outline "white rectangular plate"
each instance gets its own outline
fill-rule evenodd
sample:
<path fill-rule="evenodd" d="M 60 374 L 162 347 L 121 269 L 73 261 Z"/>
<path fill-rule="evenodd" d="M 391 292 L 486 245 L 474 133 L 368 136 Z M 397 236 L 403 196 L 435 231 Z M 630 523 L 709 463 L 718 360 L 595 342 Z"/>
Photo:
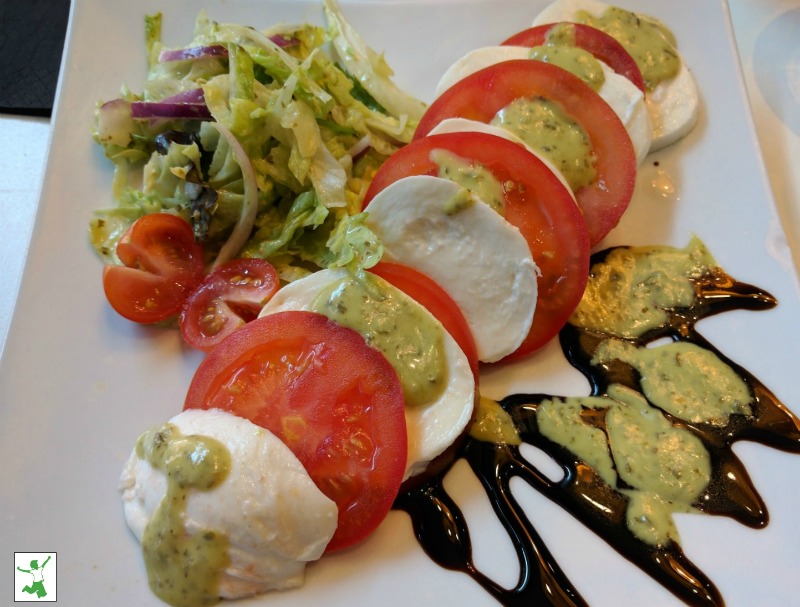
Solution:
<path fill-rule="evenodd" d="M 58 599 L 64 605 L 158 605 L 147 586 L 139 549 L 124 523 L 117 487 L 120 470 L 140 432 L 178 413 L 199 356 L 183 347 L 176 332 L 136 327 L 111 312 L 101 290 L 101 264 L 89 246 L 86 227 L 94 209 L 111 204 L 111 167 L 89 135 L 95 102 L 115 97 L 123 83 L 138 91 L 145 74 L 143 15 L 160 11 L 164 14 L 164 41 L 171 46 L 190 41 L 196 10 L 205 6 L 213 19 L 266 27 L 282 20 L 323 22 L 320 3 L 264 0 L 114 0 L 75 0 L 44 188 L 21 291 L 0 371 L 0 535 L 4 551 L 58 551 Z M 721 0 L 693 1 L 626 0 L 625 6 L 658 16 L 672 28 L 702 93 L 702 113 L 691 136 L 649 159 L 641 169 L 631 211 L 603 244 L 669 244 L 683 247 L 695 232 L 732 276 L 771 291 L 781 304 L 767 312 L 729 312 L 701 322 L 698 329 L 728 356 L 755 374 L 791 408 L 800 412 L 797 347 L 800 342 L 800 297 L 756 145 L 730 29 L 726 5 Z M 800 532 L 795 515 L 800 501 L 800 457 L 745 443 L 736 448 L 771 511 L 771 523 L 757 532 L 724 518 L 684 515 L 678 520 L 685 552 L 717 585 L 731 607 L 795 604 Z M 428 101 L 442 72 L 466 50 L 499 42 L 530 23 L 544 0 L 420 0 L 413 2 L 343 2 L 344 13 L 372 47 L 384 52 L 401 86 Z M 415 543 L 406 514 L 394 511 L 373 537 L 357 548 L 325 559 L 309 568 L 306 586 L 296 591 L 271 595 L 253 602 L 266 605 L 490 605 L 494 602 L 466 575 L 445 571 L 429 560 Z M 531 495 L 529 515 L 580 592 L 591 605 L 675 605 L 676 599 L 544 498 Z M 476 563 L 510 587 L 516 582 L 516 561 L 477 482 L 459 465 L 448 481 L 473 524 Z M 494 398 L 522 390 L 567 395 L 588 393 L 587 382 L 566 364 L 555 342 L 529 361 L 484 373 L 483 391 Z M 661 171 L 673 180 L 676 194 L 665 198 L 653 184 Z M 9 575 L 0 576 L 0 601 L 10 600 Z"/>

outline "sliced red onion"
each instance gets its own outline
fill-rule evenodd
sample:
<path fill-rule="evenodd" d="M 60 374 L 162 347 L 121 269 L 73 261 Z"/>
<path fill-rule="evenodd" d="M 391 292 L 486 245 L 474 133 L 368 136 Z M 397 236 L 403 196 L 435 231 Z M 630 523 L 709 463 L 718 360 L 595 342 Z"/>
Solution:
<path fill-rule="evenodd" d="M 291 37 L 292 38 L 279 34 L 269 36 L 269 39 L 279 47 L 284 48 L 296 46 L 300 43 L 299 39 Z"/>
<path fill-rule="evenodd" d="M 206 57 L 228 57 L 228 51 L 226 47 L 221 45 L 212 45 L 208 46 L 200 46 L 180 49 L 168 50 L 162 50 L 158 58 L 158 62 L 168 62 L 195 59 Z"/>
<path fill-rule="evenodd" d="M 163 118 L 176 118 L 206 120 L 213 118 L 207 106 L 202 89 L 200 88 L 179 93 L 156 102 L 131 102 L 131 113 L 134 118 L 140 119 Z"/>
<path fill-rule="evenodd" d="M 228 52 L 227 47 L 220 45 L 207 45 L 178 49 L 170 49 L 162 50 L 159 55 L 158 61 L 163 63 L 176 61 L 191 60 L 207 57 L 228 57 Z M 278 34 L 269 37 L 278 47 L 285 48 L 295 46 L 300 43 L 299 39 L 285 36 Z"/>

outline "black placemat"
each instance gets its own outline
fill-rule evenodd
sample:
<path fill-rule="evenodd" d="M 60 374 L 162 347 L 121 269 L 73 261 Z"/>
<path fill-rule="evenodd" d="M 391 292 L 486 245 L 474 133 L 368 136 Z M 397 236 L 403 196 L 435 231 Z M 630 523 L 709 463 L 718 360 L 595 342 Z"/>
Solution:
<path fill-rule="evenodd" d="M 51 116 L 68 21 L 70 0 L 0 0 L 0 112 L 29 115 Z"/>

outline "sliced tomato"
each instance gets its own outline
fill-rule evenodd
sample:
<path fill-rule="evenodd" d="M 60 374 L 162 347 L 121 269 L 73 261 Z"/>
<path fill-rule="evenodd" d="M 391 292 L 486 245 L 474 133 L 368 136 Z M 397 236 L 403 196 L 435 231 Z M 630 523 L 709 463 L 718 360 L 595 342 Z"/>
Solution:
<path fill-rule="evenodd" d="M 199 283 L 203 275 L 203 259 L 202 248 L 195 240 L 191 226 L 182 218 L 166 213 L 148 214 L 135 221 L 120 240 L 116 248 L 117 256 L 124 265 L 105 265 L 103 275 L 104 291 L 111 306 L 123 317 L 139 323 L 153 323 L 165 320 L 179 313 L 188 295 Z"/>
<path fill-rule="evenodd" d="M 407 462 L 407 440 L 403 393 L 397 374 L 382 354 L 367 345 L 361 335 L 313 312 L 290 311 L 272 314 L 256 319 L 228 336 L 200 364 L 189 387 L 184 408 L 227 410 L 269 430 L 282 440 L 300 460 L 319 489 L 337 504 L 339 510 L 338 527 L 326 550 L 331 551 L 351 545 L 367 536 L 385 517 L 398 493 Z"/>
<path fill-rule="evenodd" d="M 527 241 L 533 257 L 541 272 L 536 309 L 531 330 L 521 346 L 506 359 L 521 358 L 540 348 L 558 333 L 571 315 L 583 294 L 588 277 L 590 246 L 586 223 L 568 190 L 541 160 L 518 144 L 494 135 L 474 132 L 461 132 L 429 136 L 415 140 L 392 155 L 377 172 L 365 196 L 365 208 L 377 193 L 397 180 L 410 175 L 438 175 L 438 166 L 431 159 L 431 151 L 445 149 L 467 160 L 478 163 L 490 171 L 504 187 L 505 206 L 504 217 L 518 228 Z"/>
<path fill-rule="evenodd" d="M 444 119 L 458 117 L 489 123 L 499 111 L 518 99 L 542 97 L 558 104 L 566 114 L 580 124 L 589 137 L 595 157 L 596 180 L 590 185 L 579 189 L 575 194 L 586 221 L 592 247 L 598 243 L 619 221 L 632 198 L 636 177 L 636 158 L 632 143 L 622 123 L 607 103 L 579 78 L 559 67 L 544 62 L 522 59 L 498 63 L 471 74 L 455 84 L 432 103 L 422 117 L 415 133 L 415 139 L 420 139 Z"/>
<path fill-rule="evenodd" d="M 568 26 L 573 28 L 575 46 L 588 52 L 607 65 L 615 72 L 627 78 L 644 93 L 646 92 L 644 80 L 640 70 L 634 59 L 622 45 L 614 38 L 601 30 L 588 25 L 576 23 L 553 23 L 532 27 L 517 33 L 504 41 L 501 45 L 531 47 L 545 45 L 549 31 L 557 26 Z"/>
<path fill-rule="evenodd" d="M 470 328 L 459 307 L 441 286 L 428 276 L 413 268 L 400 264 L 381 261 L 368 271 L 379 276 L 425 307 L 444 327 L 447 332 L 451 335 L 467 357 L 474 376 L 477 382 L 479 376 L 477 349 Z"/>
<path fill-rule="evenodd" d="M 255 319 L 263 306 L 280 287 L 278 275 L 274 267 L 264 259 L 252 259 L 235 259 L 220 266 L 210 273 L 203 281 L 189 296 L 180 314 L 180 327 L 184 339 L 190 346 L 205 351 L 209 351 L 228 335 L 245 324 Z"/>

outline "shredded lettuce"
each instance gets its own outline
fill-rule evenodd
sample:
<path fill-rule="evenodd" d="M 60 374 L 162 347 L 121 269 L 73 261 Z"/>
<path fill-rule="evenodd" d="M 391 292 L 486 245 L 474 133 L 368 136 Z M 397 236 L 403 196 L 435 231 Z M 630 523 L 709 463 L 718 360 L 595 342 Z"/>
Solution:
<path fill-rule="evenodd" d="M 410 141 L 425 105 L 398 89 L 382 56 L 372 50 L 346 20 L 333 0 L 323 1 L 327 25 L 277 26 L 260 31 L 243 25 L 213 22 L 203 10 L 197 15 L 193 39 L 178 49 L 215 49 L 165 61 L 161 52 L 167 50 L 161 40 L 161 14 L 149 16 L 144 20 L 148 74 L 138 94 L 123 86 L 119 99 L 98 106 L 94 137 L 114 166 L 114 206 L 98 211 L 90 227 L 90 239 L 99 253 L 113 264 L 115 244 L 130 224 L 145 213 L 162 212 L 178 214 L 193 223 L 196 238 L 202 241 L 210 265 L 230 256 L 259 257 L 272 261 L 285 281 L 328 267 L 369 268 L 381 258 L 382 245 L 365 224 L 360 204 L 372 177 L 389 155 Z M 134 119 L 131 115 L 131 104 L 162 101 L 174 95 L 200 89 L 212 118 L 208 121 L 179 118 Z"/>
<path fill-rule="evenodd" d="M 360 35 L 344 18 L 339 8 L 334 0 L 324 0 L 324 9 L 329 22 L 329 35 L 340 59 L 350 73 L 377 102 L 391 114 L 406 117 L 415 123 L 420 119 L 425 109 L 424 103 L 400 90 L 391 79 L 393 72 L 383 57 L 368 46 Z"/>

